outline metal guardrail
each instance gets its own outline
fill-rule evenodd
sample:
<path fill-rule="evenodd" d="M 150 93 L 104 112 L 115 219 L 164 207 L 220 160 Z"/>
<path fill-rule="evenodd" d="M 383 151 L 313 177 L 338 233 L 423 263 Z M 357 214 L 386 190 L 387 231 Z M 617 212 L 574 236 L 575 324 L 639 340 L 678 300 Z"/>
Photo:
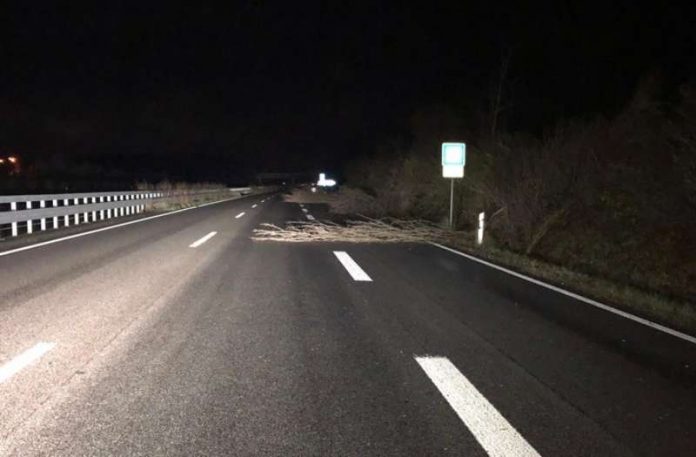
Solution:
<path fill-rule="evenodd" d="M 219 194 L 225 191 L 242 195 L 251 193 L 250 187 L 188 191 L 139 191 L 51 194 L 0 196 L 0 227 L 9 226 L 13 237 L 19 236 L 20 223 L 24 233 L 31 234 L 36 229 L 42 231 L 136 214 L 144 212 L 148 203 L 155 203 L 169 198 L 202 196 L 208 194 Z"/>

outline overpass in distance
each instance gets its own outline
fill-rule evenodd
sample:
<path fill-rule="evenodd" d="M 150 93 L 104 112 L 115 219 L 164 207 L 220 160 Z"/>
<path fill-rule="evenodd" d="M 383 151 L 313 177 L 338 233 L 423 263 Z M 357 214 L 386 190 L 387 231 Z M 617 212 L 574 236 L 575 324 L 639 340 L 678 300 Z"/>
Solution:
<path fill-rule="evenodd" d="M 75 231 L 75 213 L 81 229 L 66 235 L 61 229 L 40 239 L 22 235 L 0 242 L 0 456 L 148 455 L 395 456 L 693 456 L 696 445 L 696 339 L 592 305 L 589 301 L 439 246 L 427 244 L 291 243 L 253 241 L 253 230 L 265 222 L 281 226 L 290 221 L 323 219 L 324 206 L 285 202 L 277 192 L 249 192 L 238 188 L 231 197 L 192 208 L 152 215 L 140 209 L 157 195 L 98 200 L 64 204 L 6 208 L 2 212 L 29 210 L 35 233 L 43 216 L 50 230 L 54 217 L 66 217 Z M 101 220 L 101 212 L 128 207 L 134 208 L 130 219 Z M 4 223 L 27 220 L 27 214 L 2 215 Z M 262 174 L 262 182 L 287 179 L 289 174 Z"/>
<path fill-rule="evenodd" d="M 313 172 L 265 172 L 263 173 L 258 173 L 255 178 L 255 182 L 259 185 L 276 185 L 281 184 L 284 182 L 291 185 L 316 181 L 317 177 L 317 173 Z"/>

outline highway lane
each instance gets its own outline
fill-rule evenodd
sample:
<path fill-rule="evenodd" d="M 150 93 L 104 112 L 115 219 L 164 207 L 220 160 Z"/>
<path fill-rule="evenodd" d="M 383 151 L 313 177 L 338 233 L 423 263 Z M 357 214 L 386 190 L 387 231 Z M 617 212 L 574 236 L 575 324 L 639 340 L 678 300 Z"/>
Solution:
<path fill-rule="evenodd" d="M 521 281 L 431 246 L 417 245 L 352 245 L 352 255 L 374 277 L 386 284 L 399 284 L 395 287 L 365 289 L 365 296 L 354 301 L 390 304 L 384 312 L 384 320 L 393 319 L 425 353 L 446 354 L 475 383 L 536 446 L 543 455 L 620 455 L 619 450 L 609 451 L 612 442 L 637 455 L 692 455 L 696 438 L 696 385 L 693 368 L 696 361 L 696 347 L 692 344 Z M 565 445 L 575 451 L 563 450 Z"/>
<path fill-rule="evenodd" d="M 0 307 L 0 365 L 40 341 L 56 344 L 50 350 L 0 385 L 0 455 L 693 455 L 696 396 L 689 364 L 695 360 L 693 346 L 529 285 L 521 284 L 433 246 L 327 243 L 289 244 L 252 242 L 248 235 L 261 222 L 280 223 L 317 214 L 311 207 L 252 198 L 213 206 L 1 258 L 3 295 Z"/>
<path fill-rule="evenodd" d="M 41 341 L 55 342 L 57 346 L 35 370 L 27 370 L 27 379 L 21 382 L 12 379 L 0 386 L 3 402 L 14 407 L 3 410 L 0 425 L 0 436 L 9 432 L 41 402 L 79 371 L 79 367 L 95 356 L 95 349 L 105 345 L 148 310 L 166 304 L 169 295 L 185 285 L 185 280 L 210 260 L 211 250 L 188 248 L 189 244 L 215 228 L 225 230 L 218 239 L 209 241 L 210 245 L 231 240 L 241 225 L 227 214 L 250 205 L 249 199 L 241 199 L 130 225 L 6 256 L 0 257 L 1 284 L 0 311 L 0 358 L 8 360 Z"/>

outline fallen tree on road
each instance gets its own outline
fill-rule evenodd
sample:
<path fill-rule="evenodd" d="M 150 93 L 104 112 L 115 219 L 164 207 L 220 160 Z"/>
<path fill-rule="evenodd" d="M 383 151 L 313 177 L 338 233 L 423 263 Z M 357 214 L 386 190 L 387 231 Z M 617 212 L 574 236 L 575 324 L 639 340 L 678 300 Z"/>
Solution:
<path fill-rule="evenodd" d="M 260 228 L 254 229 L 253 240 L 295 242 L 328 241 L 357 242 L 379 242 L 383 243 L 396 242 L 426 242 L 431 241 L 446 242 L 462 236 L 462 232 L 452 232 L 427 221 L 390 219 L 392 218 L 378 219 L 364 218 L 364 220 L 348 220 L 344 225 L 328 221 L 296 221 L 290 222 L 284 227 L 280 227 L 273 224 L 262 224 Z"/>

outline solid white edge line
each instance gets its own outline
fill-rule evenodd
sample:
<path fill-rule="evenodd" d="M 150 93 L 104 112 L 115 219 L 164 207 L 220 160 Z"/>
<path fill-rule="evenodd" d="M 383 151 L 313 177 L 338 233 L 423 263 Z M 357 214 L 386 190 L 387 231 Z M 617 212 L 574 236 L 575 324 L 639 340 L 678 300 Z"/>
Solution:
<path fill-rule="evenodd" d="M 238 200 L 241 198 L 229 198 L 187 208 L 172 211 L 147 217 L 141 218 L 134 220 L 84 232 L 33 244 L 5 251 L 0 252 L 0 257 L 56 243 L 89 235 L 122 227 L 155 219 L 172 215 L 191 210 L 226 202 L 229 201 Z"/>
<path fill-rule="evenodd" d="M 415 355 L 415 359 L 449 404 L 486 452 L 492 457 L 540 457 L 539 453 L 534 449 L 500 413 L 457 368 L 448 358 L 427 356 L 421 357 Z"/>
<path fill-rule="evenodd" d="M 206 235 L 196 241 L 190 245 L 188 246 L 191 248 L 196 248 L 204 243 L 216 235 L 217 233 L 216 231 L 212 231 Z"/>
<path fill-rule="evenodd" d="M 367 274 L 346 252 L 342 251 L 333 251 L 334 254 L 355 281 L 362 281 L 371 282 L 372 280 Z"/>
<path fill-rule="evenodd" d="M 244 216 L 245 214 L 245 212 L 242 212 L 238 214 L 234 217 L 237 219 L 238 219 Z"/>
<path fill-rule="evenodd" d="M 603 310 L 625 318 L 654 329 L 678 338 L 696 345 L 696 337 L 687 334 L 652 321 L 618 309 L 559 287 L 539 280 L 476 257 L 434 242 L 430 242 L 429 244 L 498 270 L 527 281 L 562 294 Z"/>
<path fill-rule="evenodd" d="M 8 380 L 20 371 L 36 360 L 40 358 L 54 347 L 56 343 L 40 342 L 31 348 L 23 352 L 0 367 L 0 384 L 1 384 Z"/>

